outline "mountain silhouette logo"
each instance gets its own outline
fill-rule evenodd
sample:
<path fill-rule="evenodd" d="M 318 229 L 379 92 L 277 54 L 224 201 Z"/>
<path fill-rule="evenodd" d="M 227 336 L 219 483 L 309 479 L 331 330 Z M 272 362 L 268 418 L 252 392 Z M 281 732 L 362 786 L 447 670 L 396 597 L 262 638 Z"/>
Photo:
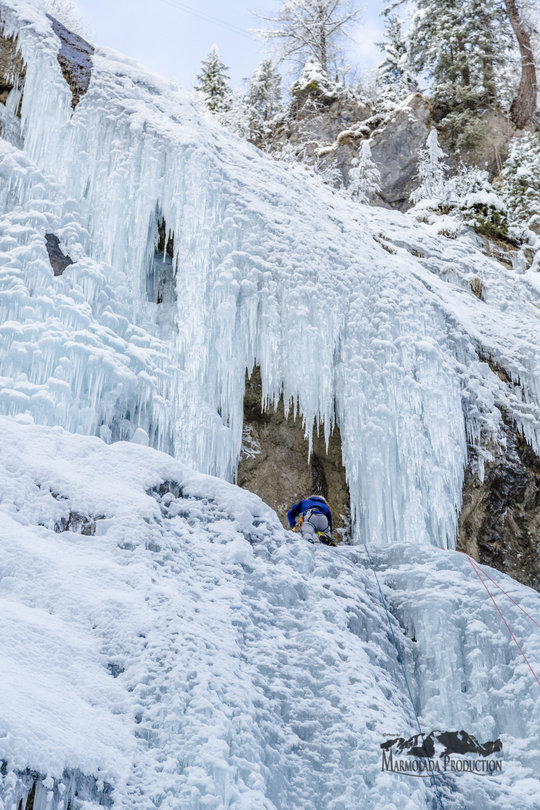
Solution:
<path fill-rule="evenodd" d="M 417 734 L 407 739 L 401 736 L 389 739 L 379 746 L 384 750 L 392 750 L 394 756 L 405 756 L 431 758 L 436 757 L 447 757 L 453 754 L 461 755 L 470 754 L 475 754 L 481 757 L 487 757 L 502 750 L 502 743 L 500 739 L 481 743 L 472 735 L 463 730 L 457 731 L 443 731 L 435 730 L 423 736 Z"/>

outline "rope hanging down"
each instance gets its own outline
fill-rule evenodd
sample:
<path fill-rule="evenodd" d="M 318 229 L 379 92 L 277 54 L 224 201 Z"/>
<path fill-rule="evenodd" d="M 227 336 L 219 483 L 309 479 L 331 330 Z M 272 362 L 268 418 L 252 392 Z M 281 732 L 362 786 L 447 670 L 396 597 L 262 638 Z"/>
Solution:
<path fill-rule="evenodd" d="M 480 572 L 485 574 L 485 572 L 477 566 L 476 562 L 466 555 L 471 566 L 482 583 L 487 592 L 506 626 L 510 635 L 527 664 L 537 682 L 540 686 L 540 680 L 536 674 L 522 649 L 507 622 L 503 614 L 490 591 L 486 583 L 480 574 Z M 527 612 L 520 608 L 534 623 L 538 625 L 537 623 Z M 521 607 L 507 594 L 506 594 L 517 607 Z M 486 574 L 496 585 L 497 583 L 490 576 Z M 499 589 L 505 593 L 502 588 Z"/>
<path fill-rule="evenodd" d="M 425 738 L 421 726 L 418 714 L 416 710 L 409 683 L 404 666 L 401 654 L 392 625 L 388 608 L 370 553 L 366 542 L 364 543 L 371 568 L 374 574 L 383 606 L 385 610 L 393 641 L 404 678 L 407 690 L 416 720 L 416 722 L 423 745 L 425 753 L 427 754 L 425 743 Z M 434 786 L 441 809 L 444 810 L 444 807 L 433 767 L 428 756 L 428 760 L 430 765 L 431 779 Z"/>
<path fill-rule="evenodd" d="M 489 578 L 503 594 L 507 596 L 540 630 L 540 624 L 523 608 L 491 577 L 487 571 L 480 567 L 476 561 L 472 560 L 473 565 L 485 576 Z M 471 561 L 470 557 L 467 558 Z"/>

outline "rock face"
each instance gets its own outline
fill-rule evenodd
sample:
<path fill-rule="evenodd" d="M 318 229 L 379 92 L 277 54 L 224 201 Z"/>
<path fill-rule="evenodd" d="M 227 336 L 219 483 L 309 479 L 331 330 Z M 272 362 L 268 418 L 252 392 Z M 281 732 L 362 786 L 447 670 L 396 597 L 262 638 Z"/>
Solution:
<path fill-rule="evenodd" d="M 486 464 L 483 482 L 468 469 L 466 473 L 463 492 L 463 506 L 459 520 L 458 537 L 458 549 L 470 554 L 475 559 L 501 570 L 530 587 L 540 590 L 540 460 L 526 443 L 520 434 L 509 425 L 505 423 L 506 450 L 496 449 L 493 461 Z"/>
<path fill-rule="evenodd" d="M 479 561 L 503 571 L 526 585 L 540 590 L 540 460 L 512 426 L 505 424 L 506 449 L 493 449 L 493 460 L 486 463 L 482 482 L 470 464 L 466 472 L 463 490 L 463 506 L 459 519 L 457 547 Z M 240 486 L 256 493 L 277 512 L 283 524 L 287 526 L 286 513 L 294 502 L 312 493 L 323 494 L 331 504 L 336 529 L 335 537 L 349 539 L 348 527 L 350 498 L 341 456 L 341 440 L 338 428 L 332 433 L 327 451 L 323 437 L 314 436 L 312 457 L 308 460 L 308 445 L 300 419 L 294 420 L 291 413 L 285 417 L 282 399 L 276 410 L 263 411 L 260 375 L 256 368 L 251 378 L 247 380 L 244 407 L 244 449 L 238 469 L 237 482 Z M 471 463 L 476 451 L 471 448 Z"/>
<path fill-rule="evenodd" d="M 417 185 L 417 169 L 419 152 L 425 145 L 431 127 L 431 112 L 429 103 L 419 94 L 415 94 L 396 110 L 371 136 L 370 142 L 373 159 L 379 169 L 381 176 L 381 191 L 376 203 L 403 210 L 410 207 L 409 196 L 411 192 Z"/>
<path fill-rule="evenodd" d="M 93 46 L 81 37 L 71 32 L 51 15 L 47 15 L 50 20 L 53 30 L 60 40 L 61 46 L 58 55 L 58 59 L 63 75 L 71 90 L 72 96 L 72 107 L 74 110 L 81 98 L 87 91 L 89 86 L 92 68 L 92 57 L 95 50 Z"/>
<path fill-rule="evenodd" d="M 46 233 L 45 236 L 46 247 L 48 252 L 49 260 L 55 276 L 62 275 L 66 268 L 72 264 L 73 262 L 69 255 L 64 254 L 60 248 L 60 242 L 57 236 L 51 233 Z"/>
<path fill-rule="evenodd" d="M 381 173 L 381 193 L 372 201 L 378 204 L 403 210 L 410 206 L 409 196 L 416 184 L 418 152 L 425 144 L 431 124 L 431 111 L 429 103 L 419 94 L 412 95 L 394 112 L 387 115 L 380 113 L 374 115 L 370 105 L 346 96 L 332 99 L 324 96 L 309 94 L 293 107 L 291 117 L 276 133 L 275 137 L 269 145 L 270 151 L 292 150 L 301 159 L 317 165 L 320 170 L 328 172 L 335 171 L 338 179 L 347 184 L 352 161 L 358 158 L 363 140 L 369 139 L 373 159 Z"/>
<path fill-rule="evenodd" d="M 251 377 L 246 382 L 246 392 L 244 406 L 244 451 L 238 468 L 237 485 L 256 493 L 277 512 L 284 526 L 288 526 L 286 513 L 295 502 L 312 494 L 319 494 L 327 498 L 332 510 L 335 539 L 347 538 L 350 497 L 341 456 L 341 438 L 337 427 L 332 434 L 327 451 L 323 436 L 314 436 L 312 456 L 308 459 L 308 444 L 301 421 L 293 419 L 292 414 L 285 417 L 282 398 L 276 410 L 262 411 L 262 388 L 259 370 L 255 369 Z"/>
<path fill-rule="evenodd" d="M 14 87 L 21 89 L 24 83 L 24 77 L 25 71 L 23 61 L 14 39 L 1 36 L 2 25 L 0 19 L 0 103 L 5 104 L 9 94 Z"/>
<path fill-rule="evenodd" d="M 93 46 L 81 37 L 71 32 L 52 16 L 48 15 L 53 30 L 60 40 L 60 49 L 58 55 L 58 60 L 64 77 L 70 88 L 72 95 L 72 108 L 74 109 L 87 90 L 90 82 L 92 66 L 92 57 L 95 50 Z M 0 103 L 5 104 L 10 91 L 15 87 L 23 89 L 25 72 L 24 64 L 16 43 L 12 38 L 1 36 L 2 25 L 0 19 Z"/>
<path fill-rule="evenodd" d="M 294 143 L 310 141 L 316 144 L 330 144 L 337 139 L 341 132 L 350 128 L 359 122 L 363 122 L 371 116 L 371 109 L 368 104 L 352 97 L 342 96 L 333 97 L 317 96 L 312 94 L 305 97 L 295 106 L 292 119 L 282 133 L 288 141 Z"/>

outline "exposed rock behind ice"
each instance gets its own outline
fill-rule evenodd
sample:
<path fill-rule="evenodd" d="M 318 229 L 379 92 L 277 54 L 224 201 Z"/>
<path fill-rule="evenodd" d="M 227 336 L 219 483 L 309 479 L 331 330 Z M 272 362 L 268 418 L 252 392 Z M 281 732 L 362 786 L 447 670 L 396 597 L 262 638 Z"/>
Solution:
<path fill-rule="evenodd" d="M 60 241 L 56 235 L 51 233 L 46 233 L 45 236 L 46 246 L 49 258 L 49 260 L 55 276 L 62 275 L 66 268 L 72 264 L 73 262 L 69 255 L 64 254 L 60 248 Z"/>
<path fill-rule="evenodd" d="M 527 585 L 540 591 L 540 460 L 515 429 L 508 422 L 505 426 L 506 448 L 494 447 L 491 459 L 486 461 L 482 480 L 469 466 L 465 478 L 463 492 L 463 506 L 460 514 L 458 530 L 458 546 L 479 561 L 495 567 Z M 470 449 L 474 460 L 476 451 Z"/>
<path fill-rule="evenodd" d="M 287 512 L 295 502 L 312 494 L 319 494 L 328 499 L 332 510 L 335 539 L 350 538 L 350 496 L 342 460 L 341 436 L 337 426 L 331 433 L 327 448 L 322 425 L 318 436 L 314 434 L 311 458 L 304 427 L 299 415 L 295 420 L 291 408 L 286 418 L 282 398 L 277 408 L 270 405 L 264 410 L 262 406 L 262 389 L 259 369 L 255 369 L 251 377 L 247 380 L 244 407 L 244 424 L 248 434 L 248 446 L 241 456 L 238 469 L 237 482 L 240 486 L 256 493 L 277 512 L 283 525 L 288 529 Z"/>
<path fill-rule="evenodd" d="M 381 174 L 381 188 L 379 201 L 393 208 L 403 210 L 410 207 L 409 195 L 418 183 L 417 176 L 419 152 L 424 147 L 429 131 L 431 116 L 430 105 L 420 94 L 416 94 L 403 103 L 384 124 L 372 134 L 370 141 L 373 159 Z"/>
<path fill-rule="evenodd" d="M 2 35 L 2 19 L 0 15 L 0 103 L 5 104 L 9 93 L 15 87 L 21 87 L 24 80 L 24 65 L 14 37 Z"/>
<path fill-rule="evenodd" d="M 69 31 L 64 25 L 51 15 L 47 15 L 50 19 L 53 30 L 60 40 L 61 45 L 58 54 L 58 60 L 64 77 L 70 88 L 72 95 L 72 107 L 74 110 L 81 98 L 88 91 L 92 69 L 92 57 L 94 53 L 94 46 L 80 36 Z"/>

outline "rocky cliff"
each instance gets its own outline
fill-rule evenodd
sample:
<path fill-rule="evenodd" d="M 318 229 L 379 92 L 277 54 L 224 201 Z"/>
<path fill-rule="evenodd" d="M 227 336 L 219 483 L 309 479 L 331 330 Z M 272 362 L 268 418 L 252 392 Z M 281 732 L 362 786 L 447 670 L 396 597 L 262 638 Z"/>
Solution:
<path fill-rule="evenodd" d="M 283 525 L 288 527 L 286 513 L 295 502 L 312 494 L 320 494 L 331 502 L 336 540 L 347 540 L 350 511 L 350 501 L 345 472 L 342 462 L 340 428 L 334 427 L 326 446 L 323 425 L 318 434 L 314 431 L 311 455 L 301 418 L 295 418 L 291 411 L 285 416 L 283 397 L 276 409 L 263 409 L 260 371 L 256 369 L 246 381 L 246 393 L 244 403 L 244 447 L 238 469 L 237 484 L 256 493 L 277 512 Z"/>

